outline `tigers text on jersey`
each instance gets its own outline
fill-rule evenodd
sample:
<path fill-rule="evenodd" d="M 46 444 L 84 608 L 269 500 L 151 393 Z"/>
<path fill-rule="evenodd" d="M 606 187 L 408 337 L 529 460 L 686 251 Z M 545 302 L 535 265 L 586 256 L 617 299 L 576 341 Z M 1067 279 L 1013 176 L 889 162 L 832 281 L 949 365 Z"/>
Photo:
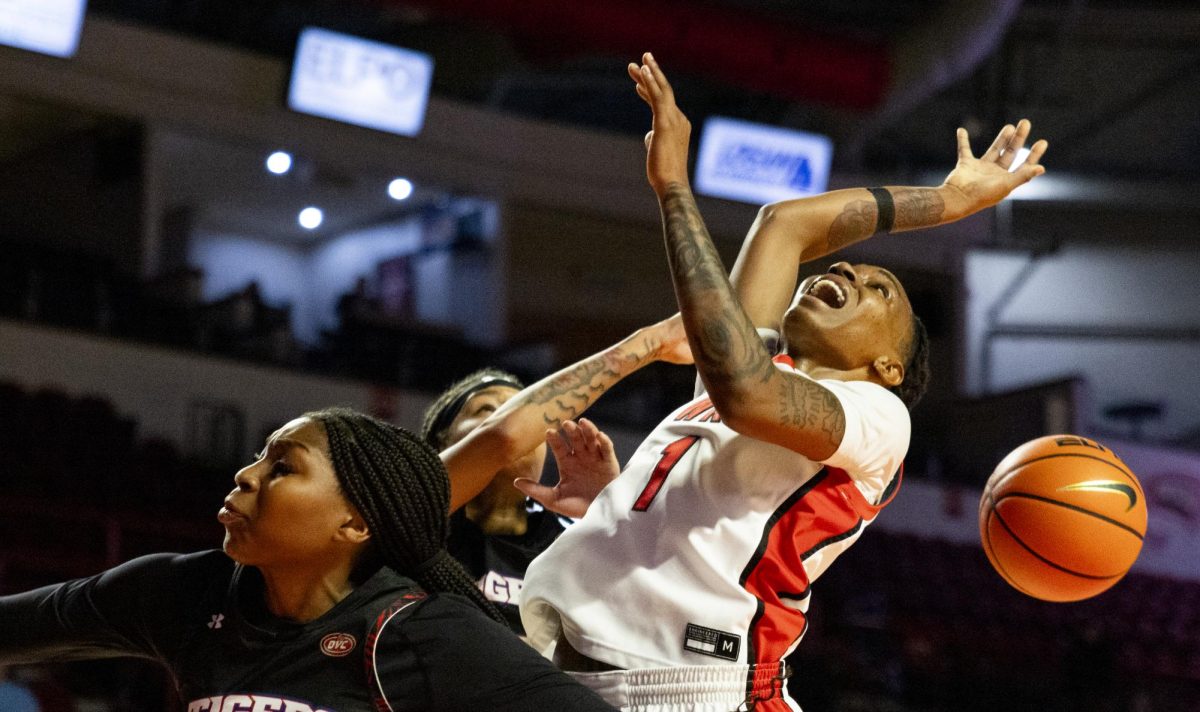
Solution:
<path fill-rule="evenodd" d="M 724 425 L 705 394 L 675 411 L 643 441 L 620 476 L 592 503 L 585 517 L 571 527 L 528 568 L 520 611 L 531 644 L 549 656 L 561 630 L 576 650 L 589 657 L 625 669 L 686 665 L 772 663 L 784 659 L 805 632 L 809 586 L 839 554 L 849 547 L 896 491 L 910 433 L 910 418 L 900 399 L 875 383 L 821 380 L 820 384 L 836 395 L 846 415 L 845 433 L 837 452 L 822 464 L 779 446 L 743 436 Z M 780 368 L 805 376 L 781 361 Z"/>

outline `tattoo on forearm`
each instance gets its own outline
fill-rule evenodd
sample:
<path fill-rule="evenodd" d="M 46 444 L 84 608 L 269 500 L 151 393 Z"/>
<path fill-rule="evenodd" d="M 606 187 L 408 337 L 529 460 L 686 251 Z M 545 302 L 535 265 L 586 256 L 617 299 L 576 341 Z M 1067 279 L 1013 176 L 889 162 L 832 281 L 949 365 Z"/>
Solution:
<path fill-rule="evenodd" d="M 801 379 L 786 379 L 780 385 L 779 413 L 781 420 L 792 425 L 820 432 L 828 437 L 828 443 L 835 448 L 839 445 L 845 429 L 845 414 L 834 394 L 814 382 Z"/>
<path fill-rule="evenodd" d="M 689 189 L 681 184 L 669 187 L 662 204 L 669 260 L 680 308 L 687 324 L 696 365 L 711 391 L 727 389 L 744 380 L 766 381 L 776 371 L 755 329 L 736 300 L 721 260 L 713 245 Z"/>
<path fill-rule="evenodd" d="M 915 189 L 897 189 L 892 191 L 895 208 L 895 228 L 914 228 L 934 226 L 941 222 L 945 208 L 944 202 L 940 194 L 936 189 L 928 188 L 919 188 Z"/>
<path fill-rule="evenodd" d="M 649 361 L 659 346 L 659 342 L 652 338 L 644 338 L 625 347 L 616 347 L 576 365 L 530 393 L 527 400 L 530 404 L 544 406 L 542 417 L 547 426 L 556 427 L 564 421 L 575 418 L 585 410 L 602 394 L 623 377 L 622 369 L 635 368 Z"/>
<path fill-rule="evenodd" d="M 847 203 L 842 212 L 831 224 L 826 237 L 826 251 L 831 252 L 874 235 L 878 218 L 878 209 L 874 200 L 854 200 Z"/>
<path fill-rule="evenodd" d="M 892 195 L 894 214 L 890 230 L 929 227 L 942 223 L 945 206 L 940 194 L 935 188 L 899 188 L 887 191 Z M 876 198 L 868 200 L 850 200 L 827 230 L 825 252 L 832 252 L 877 234 L 880 215 Z"/>

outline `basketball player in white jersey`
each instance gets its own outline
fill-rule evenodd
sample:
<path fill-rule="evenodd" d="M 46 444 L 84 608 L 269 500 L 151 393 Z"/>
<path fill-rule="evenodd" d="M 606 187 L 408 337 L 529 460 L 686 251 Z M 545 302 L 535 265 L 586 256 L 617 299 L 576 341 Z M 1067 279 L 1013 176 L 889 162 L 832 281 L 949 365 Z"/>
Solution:
<path fill-rule="evenodd" d="M 1022 167 L 1009 171 L 1030 132 L 1028 120 L 1004 128 L 983 157 L 974 158 L 964 129 L 958 131 L 958 165 L 939 188 L 885 188 L 842 190 L 763 208 L 728 278 L 701 219 L 688 184 L 687 159 L 690 125 L 676 105 L 670 86 L 650 54 L 628 68 L 639 94 L 653 109 L 653 130 L 647 137 L 647 176 L 660 200 L 670 267 L 686 333 L 704 389 L 656 428 L 629 461 L 623 473 L 593 500 L 585 516 L 529 567 L 520 611 L 531 642 L 616 707 L 643 712 L 710 712 L 749 709 L 765 712 L 799 709 L 786 693 L 784 660 L 805 633 L 810 586 L 839 554 L 853 543 L 897 491 L 910 432 L 908 410 L 925 389 L 927 337 L 896 277 L 883 268 L 841 262 L 794 288 L 799 265 L 874 235 L 943 224 L 987 208 L 1039 174 L 1046 141 L 1036 142 Z M 529 482 L 521 487 L 535 496 L 548 494 Z M 605 388 L 623 374 L 596 377 Z"/>

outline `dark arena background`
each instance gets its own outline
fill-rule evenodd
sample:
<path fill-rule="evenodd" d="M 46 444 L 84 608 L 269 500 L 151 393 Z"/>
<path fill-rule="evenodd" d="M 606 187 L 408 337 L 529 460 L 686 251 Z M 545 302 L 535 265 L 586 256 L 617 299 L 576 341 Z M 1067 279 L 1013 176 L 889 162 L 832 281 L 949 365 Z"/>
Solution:
<path fill-rule="evenodd" d="M 693 123 L 693 157 L 725 119 L 816 135 L 815 148 L 781 148 L 763 136 L 721 151 L 722 164 L 695 167 L 698 204 L 728 267 L 769 190 L 939 184 L 955 163 L 955 127 L 965 127 L 978 154 L 1005 123 L 1030 117 L 1035 138 L 1048 139 L 1047 173 L 996 207 L 951 226 L 868 241 L 835 258 L 885 264 L 904 281 L 933 341 L 931 390 L 916 411 L 902 491 L 861 540 L 814 585 L 810 629 L 792 659 L 791 692 L 807 712 L 1200 711 L 1200 50 L 1200 6 L 1190 0 L 665 0 L 496 0 L 178 0 L 0 0 L 0 594 L 93 574 L 144 553 L 216 548 L 223 534 L 215 514 L 237 471 L 272 431 L 299 412 L 346 404 L 414 429 L 433 395 L 461 376 L 491 364 L 533 381 L 676 311 L 655 196 L 646 183 L 643 138 L 651 120 L 624 69 L 649 49 L 670 73 L 679 103 Z M 1142 479 L 1150 514 L 1144 547 L 1131 573 L 1104 594 L 1079 603 L 1044 603 L 1013 590 L 991 567 L 980 546 L 977 511 L 982 486 L 1002 456 L 1028 439 L 1069 432 L 1103 441 Z M 142 712 L 182 709 L 164 670 L 137 660 L 9 666 L 0 677 L 0 712 Z M 655 365 L 622 383 L 590 412 L 625 460 L 655 423 L 692 393 L 693 369 Z M 403 48 L 415 64 L 347 63 L 337 37 Z M 405 125 L 382 125 L 370 106 L 391 98 L 415 112 Z"/>

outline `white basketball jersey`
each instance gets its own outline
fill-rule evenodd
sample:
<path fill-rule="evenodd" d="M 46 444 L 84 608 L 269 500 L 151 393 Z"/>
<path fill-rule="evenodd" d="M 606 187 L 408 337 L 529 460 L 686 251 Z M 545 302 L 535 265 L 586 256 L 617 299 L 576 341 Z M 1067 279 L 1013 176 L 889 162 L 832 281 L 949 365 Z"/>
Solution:
<path fill-rule="evenodd" d="M 842 551 L 848 548 L 894 494 L 911 432 L 906 406 L 893 394 L 871 382 L 821 381 L 837 397 L 846 415 L 845 433 L 838 451 L 822 465 L 781 446 L 743 436 L 724 425 L 705 393 L 674 412 L 647 437 L 617 479 L 594 500 L 585 516 L 529 565 L 520 612 L 531 644 L 549 657 L 561 630 L 576 649 L 588 657 L 626 669 L 683 665 L 772 663 L 784 658 L 805 632 L 810 585 Z M 780 367 L 804 377 L 781 356 Z"/>

